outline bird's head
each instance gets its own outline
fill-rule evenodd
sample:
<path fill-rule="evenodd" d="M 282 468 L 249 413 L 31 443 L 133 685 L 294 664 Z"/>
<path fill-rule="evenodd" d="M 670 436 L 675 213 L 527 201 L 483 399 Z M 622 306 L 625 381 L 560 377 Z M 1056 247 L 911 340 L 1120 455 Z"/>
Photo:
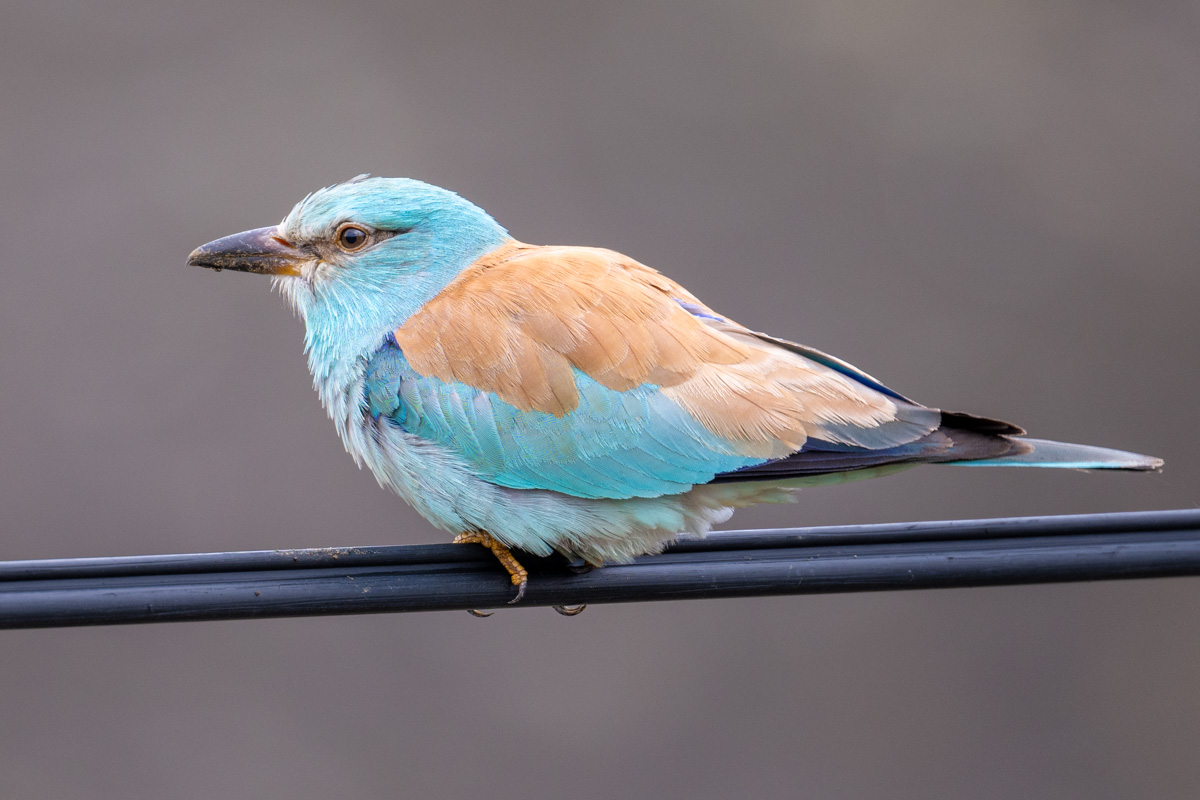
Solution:
<path fill-rule="evenodd" d="M 317 191 L 298 203 L 279 225 L 246 231 L 210 242 L 190 253 L 188 265 L 270 275 L 306 322 L 310 359 L 316 375 L 323 362 L 354 358 L 377 347 L 382 337 L 396 328 L 480 256 L 509 241 L 508 233 L 480 208 L 445 189 L 415 180 L 362 177 Z"/>

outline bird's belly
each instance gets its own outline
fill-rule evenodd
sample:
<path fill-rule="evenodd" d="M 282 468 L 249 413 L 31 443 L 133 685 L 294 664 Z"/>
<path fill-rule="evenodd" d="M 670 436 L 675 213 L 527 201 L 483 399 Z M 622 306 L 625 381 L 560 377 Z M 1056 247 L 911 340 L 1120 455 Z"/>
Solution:
<path fill-rule="evenodd" d="M 506 488 L 481 479 L 462 458 L 441 445 L 410 434 L 384 417 L 373 418 L 368 414 L 339 427 L 349 451 L 371 470 L 381 485 L 396 492 L 434 525 L 455 534 L 470 531 L 486 531 L 509 546 L 544 556 L 554 551 L 598 563 L 605 561 L 626 562 L 639 555 L 658 552 L 680 533 L 705 534 L 713 524 L 727 520 L 735 507 L 785 498 L 777 488 L 732 484 L 697 487 L 683 493 L 653 498 L 607 499 L 580 498 L 548 490 Z"/>

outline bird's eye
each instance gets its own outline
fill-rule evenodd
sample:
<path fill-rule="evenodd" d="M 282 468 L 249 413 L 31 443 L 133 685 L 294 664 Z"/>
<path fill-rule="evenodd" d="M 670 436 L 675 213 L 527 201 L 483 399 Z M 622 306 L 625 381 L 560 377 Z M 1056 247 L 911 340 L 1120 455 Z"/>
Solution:
<path fill-rule="evenodd" d="M 336 237 L 337 244 L 342 249 L 348 252 L 356 251 L 365 246 L 369 239 L 368 233 L 360 227 L 353 225 L 347 224 L 339 228 Z"/>

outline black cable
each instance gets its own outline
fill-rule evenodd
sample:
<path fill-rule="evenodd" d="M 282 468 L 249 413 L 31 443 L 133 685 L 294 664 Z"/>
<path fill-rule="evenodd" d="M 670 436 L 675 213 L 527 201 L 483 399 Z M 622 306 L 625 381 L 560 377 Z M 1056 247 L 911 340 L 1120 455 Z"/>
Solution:
<path fill-rule="evenodd" d="M 573 604 L 992 585 L 1200 575 L 1200 510 L 1165 511 L 725 532 L 679 542 L 665 554 L 574 575 L 561 558 L 524 558 L 531 580 L 521 607 Z M 505 573 L 489 552 L 478 546 L 438 544 L 0 562 L 0 628 L 18 628 L 504 607 L 514 592 Z"/>

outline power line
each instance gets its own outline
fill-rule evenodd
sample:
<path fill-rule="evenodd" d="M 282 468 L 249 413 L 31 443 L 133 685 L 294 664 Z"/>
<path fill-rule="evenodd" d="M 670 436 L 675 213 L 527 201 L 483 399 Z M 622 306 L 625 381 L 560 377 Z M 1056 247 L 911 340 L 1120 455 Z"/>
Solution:
<path fill-rule="evenodd" d="M 720 532 L 703 539 L 683 539 L 664 554 L 575 575 L 561 558 L 523 558 L 531 576 L 521 608 L 535 606 L 996 585 L 1200 575 L 1200 510 L 1164 511 Z M 483 547 L 434 544 L 0 562 L 0 629 L 504 607 L 514 592 L 504 572 Z"/>

